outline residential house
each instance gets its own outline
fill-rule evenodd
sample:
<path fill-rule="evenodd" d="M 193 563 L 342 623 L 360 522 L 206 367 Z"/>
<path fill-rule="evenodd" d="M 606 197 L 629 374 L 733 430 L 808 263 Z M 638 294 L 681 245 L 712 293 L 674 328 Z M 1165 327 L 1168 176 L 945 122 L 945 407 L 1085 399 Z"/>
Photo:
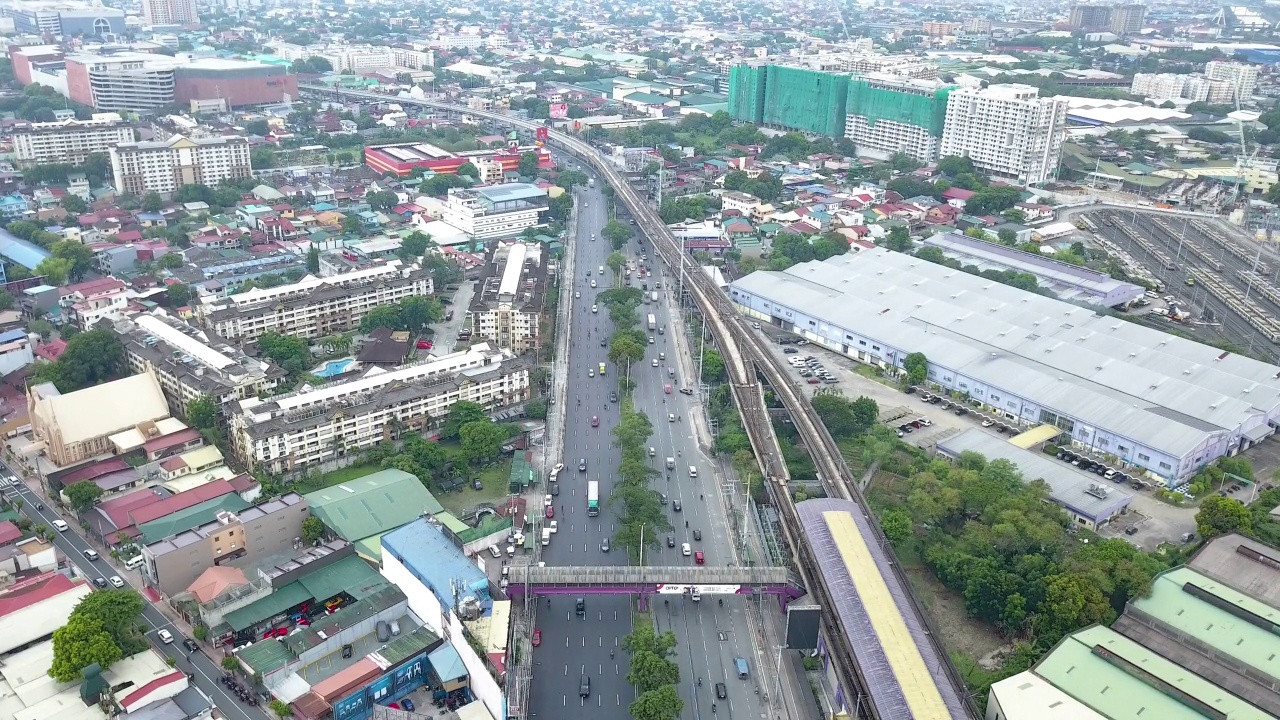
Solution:
<path fill-rule="evenodd" d="M 963 210 L 967 202 L 975 193 L 972 191 L 956 187 L 946 189 L 942 194 L 948 205 L 959 210 Z"/>
<path fill-rule="evenodd" d="M 21 219 L 33 213 L 28 199 L 17 193 L 0 196 L 0 217 L 7 221 Z"/>
<path fill-rule="evenodd" d="M 84 330 L 90 329 L 100 320 L 105 318 L 116 319 L 122 317 L 128 303 L 126 295 L 127 287 L 125 283 L 113 277 L 99 279 L 68 286 L 61 289 L 59 302 L 68 322 Z"/>

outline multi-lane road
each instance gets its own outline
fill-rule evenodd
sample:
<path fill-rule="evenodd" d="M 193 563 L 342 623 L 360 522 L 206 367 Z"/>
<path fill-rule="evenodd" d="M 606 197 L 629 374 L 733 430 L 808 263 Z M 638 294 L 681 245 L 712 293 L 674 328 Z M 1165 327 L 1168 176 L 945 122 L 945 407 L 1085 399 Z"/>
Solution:
<path fill-rule="evenodd" d="M 600 292 L 624 283 L 605 266 L 612 248 L 600 233 L 608 219 L 605 198 L 598 187 L 577 188 L 577 228 L 562 280 L 572 284 L 566 397 L 558 398 L 566 407 L 561 493 L 555 499 L 558 530 L 540 556 L 549 566 L 627 565 L 626 550 L 601 548 L 617 529 L 617 508 L 610 500 L 620 456 L 611 433 L 619 418 L 619 404 L 609 397 L 618 391 L 618 369 L 608 362 L 607 340 L 613 329 L 606 309 L 596 301 Z M 689 415 L 699 400 L 677 392 L 682 387 L 698 388 L 690 358 L 679 356 L 676 339 L 682 328 L 673 288 L 651 255 L 645 265 L 656 273 L 644 279 L 632 275 L 633 287 L 658 291 L 658 302 L 640 306 L 640 327 L 647 330 L 647 314 L 652 313 L 662 331 L 653 330 L 644 360 L 630 369 L 637 386 L 632 395 L 635 409 L 647 415 L 653 426 L 651 464 L 661 473 L 652 485 L 669 499 L 664 507 L 673 530 L 655 530 L 660 546 L 645 551 L 645 565 L 692 565 L 695 559 L 682 553 L 683 543 L 704 554 L 707 565 L 733 564 L 732 540 L 713 459 L 702 454 Z M 634 597 L 622 595 L 584 595 L 586 614 L 578 615 L 574 596 L 544 600 L 536 607 L 536 627 L 541 633 L 541 646 L 535 650 L 530 712 L 533 717 L 624 717 L 635 696 L 621 639 L 632 630 Z M 681 665 L 680 695 L 685 702 L 684 718 L 739 717 L 760 713 L 756 671 L 759 665 L 743 601 L 732 597 L 721 603 L 712 595 L 696 603 L 684 595 L 655 602 L 651 608 L 659 631 L 673 630 L 678 640 L 676 661 Z M 586 516 L 587 481 L 599 480 L 602 510 L 596 518 Z M 733 668 L 734 657 L 746 657 L 753 671 L 748 681 L 739 680 Z M 622 253 L 639 262 L 650 246 L 632 241 Z M 590 676 L 590 696 L 580 697 L 581 676 Z M 716 700 L 715 683 L 724 682 L 729 698 Z M 675 458 L 675 469 L 666 470 L 667 457 Z M 600 376 L 599 363 L 606 362 L 608 374 Z M 689 466 L 697 467 L 697 478 L 690 477 Z M 585 459 L 586 471 L 577 469 Z"/>
<path fill-rule="evenodd" d="M 194 675 L 194 682 L 212 701 L 223 717 L 232 720 L 268 720 L 268 716 L 260 707 L 250 707 L 228 693 L 219 680 L 223 673 L 221 668 L 201 652 L 189 652 L 182 647 L 183 633 L 148 601 L 144 606 L 142 618 L 147 628 L 147 637 L 159 653 L 177 658 L 175 668 Z M 16 494 L 23 500 L 22 513 L 36 523 L 52 527 L 55 520 L 66 520 L 70 526 L 66 532 L 55 533 L 54 545 L 76 569 L 78 574 L 91 582 L 97 578 L 121 577 L 128 588 L 138 590 L 130 580 L 131 574 L 118 570 L 102 557 L 91 561 L 84 553 L 93 547 L 80 535 L 78 526 L 74 517 L 64 517 L 55 511 L 27 485 L 19 481 L 15 486 L 7 489 L 7 494 Z M 174 639 L 173 644 L 163 644 L 158 636 L 158 630 L 167 629 Z M 13 477 L 21 477 L 20 473 L 0 462 L 0 468 Z"/>

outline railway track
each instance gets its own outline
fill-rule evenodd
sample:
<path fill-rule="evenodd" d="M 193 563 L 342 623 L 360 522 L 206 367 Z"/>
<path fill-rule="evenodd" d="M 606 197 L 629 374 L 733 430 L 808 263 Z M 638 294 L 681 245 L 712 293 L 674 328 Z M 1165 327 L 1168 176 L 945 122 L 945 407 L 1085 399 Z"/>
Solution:
<path fill-rule="evenodd" d="M 548 141 L 576 156 L 605 176 L 654 244 L 654 250 L 671 272 L 680 274 L 725 360 L 732 391 L 774 505 L 784 521 L 779 523 L 809 590 L 826 609 L 837 606 L 821 581 L 818 562 L 800 535 L 800 520 L 787 486 L 789 480 L 780 445 L 770 421 L 760 377 L 764 378 L 787 410 L 813 458 L 823 484 L 831 496 L 854 500 L 866 506 L 835 442 L 804 395 L 762 337 L 755 334 L 725 296 L 693 262 L 647 202 L 636 194 L 624 177 L 591 146 L 562 132 L 548 131 Z M 497 113 L 477 110 L 430 100 L 388 96 L 375 93 L 303 85 L 302 90 L 330 97 L 335 95 L 418 105 L 461 115 L 477 117 L 534 132 L 544 125 Z M 828 647 L 843 682 L 850 690 L 870 687 L 846 638 L 862 629 L 840 627 L 841 632 L 828 632 Z M 970 716 L 978 716 L 965 685 L 932 632 L 928 640 L 947 673 L 936 681 L 950 683 L 959 696 L 966 699 Z M 925 628 L 929 621 L 910 594 L 911 583 L 895 562 L 893 570 L 912 607 L 899 609 L 914 614 Z M 869 544 L 887 545 L 871 513 L 866 513 L 878 537 L 864 539 Z M 837 628 L 840 622 L 836 613 L 828 612 L 825 619 Z M 858 703 L 864 712 L 874 713 L 870 703 Z"/>

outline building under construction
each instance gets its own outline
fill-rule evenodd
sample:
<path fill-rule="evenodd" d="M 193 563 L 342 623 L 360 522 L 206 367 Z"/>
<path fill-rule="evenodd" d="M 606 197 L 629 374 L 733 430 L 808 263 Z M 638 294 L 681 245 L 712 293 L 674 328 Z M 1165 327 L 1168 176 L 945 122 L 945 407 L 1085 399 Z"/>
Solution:
<path fill-rule="evenodd" d="M 851 74 L 772 65 L 731 67 L 729 113 L 733 119 L 760 125 L 851 139 L 858 148 L 859 154 L 884 159 L 898 152 L 906 153 L 924 163 L 936 160 L 946 112 L 948 94 L 951 88 L 935 80 L 907 78 L 885 73 Z"/>

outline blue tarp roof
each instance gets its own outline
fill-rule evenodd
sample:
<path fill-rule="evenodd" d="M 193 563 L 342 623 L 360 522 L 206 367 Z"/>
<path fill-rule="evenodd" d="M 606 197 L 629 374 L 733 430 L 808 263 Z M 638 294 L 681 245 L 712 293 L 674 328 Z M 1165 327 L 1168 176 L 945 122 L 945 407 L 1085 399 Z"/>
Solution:
<path fill-rule="evenodd" d="M 460 582 L 462 591 L 457 594 L 458 599 L 470 595 L 477 598 L 486 609 L 489 604 L 489 580 L 439 528 L 431 525 L 423 517 L 385 534 L 381 538 L 384 556 L 389 553 L 403 564 L 436 595 L 442 605 L 452 610 L 456 604 L 452 582 Z"/>
<path fill-rule="evenodd" d="M 50 257 L 50 253 L 37 245 L 21 239 L 6 230 L 0 229 L 0 255 L 9 260 L 30 269 L 34 269 L 45 259 Z"/>

